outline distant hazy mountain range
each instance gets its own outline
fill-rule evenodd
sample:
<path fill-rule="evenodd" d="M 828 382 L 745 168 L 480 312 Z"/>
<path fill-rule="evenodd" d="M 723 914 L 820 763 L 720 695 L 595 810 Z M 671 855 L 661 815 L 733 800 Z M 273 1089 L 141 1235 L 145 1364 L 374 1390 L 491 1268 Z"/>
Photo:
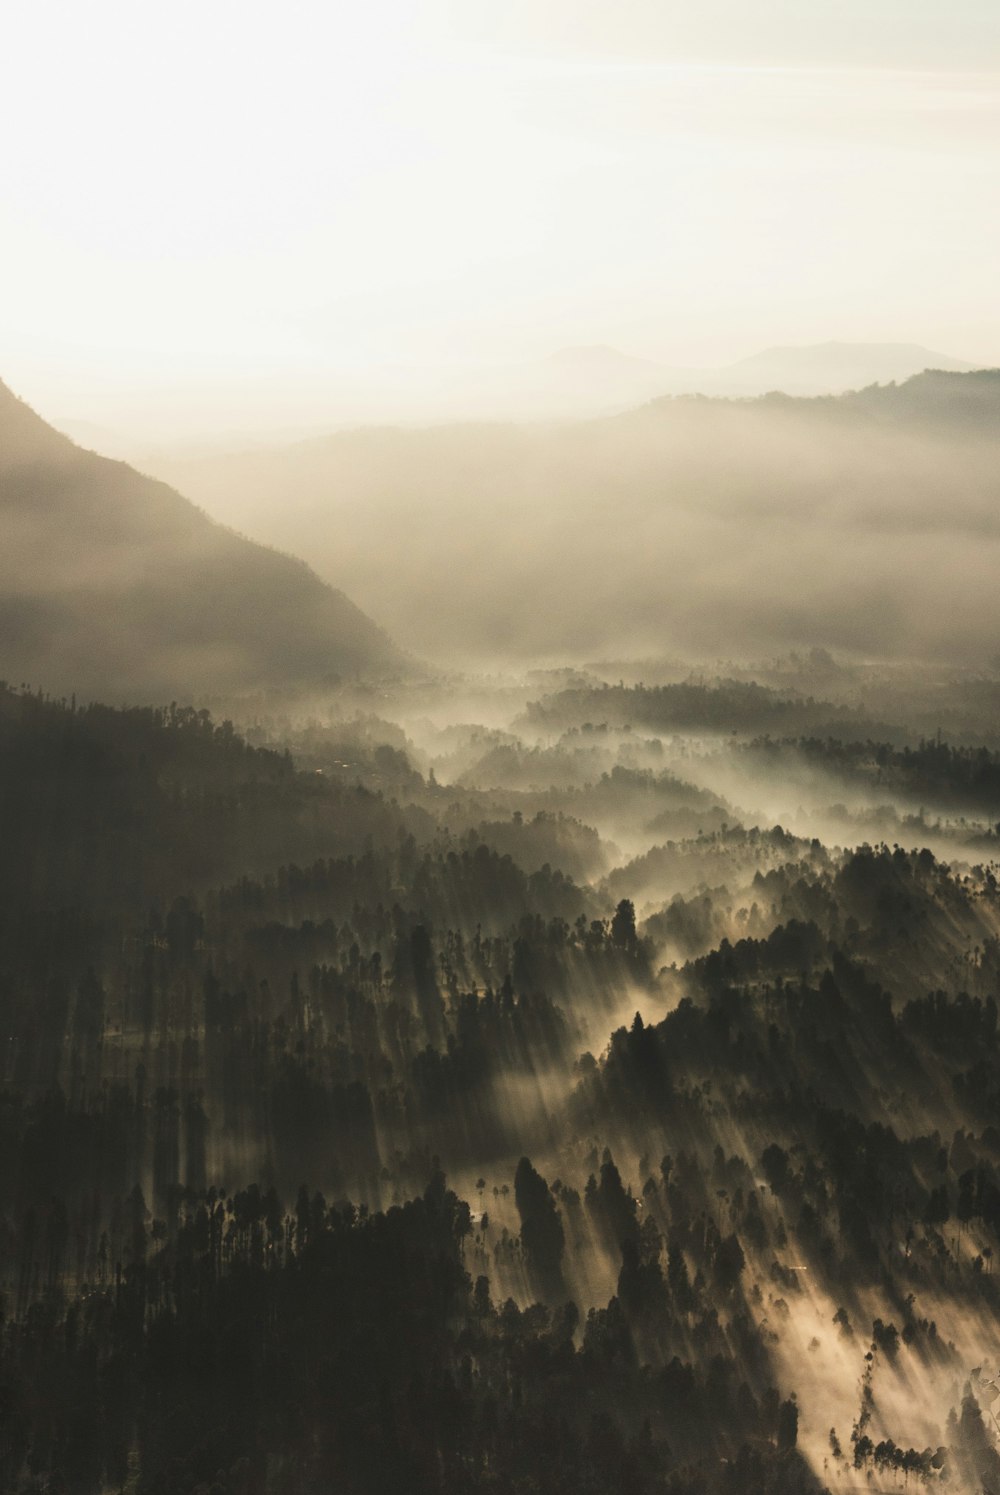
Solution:
<path fill-rule="evenodd" d="M 873 344 L 832 341 L 814 346 L 791 346 L 771 348 L 714 372 L 714 377 L 705 378 L 705 393 L 729 395 L 750 395 L 775 391 L 807 396 L 861 389 L 873 384 L 905 381 L 928 369 L 956 372 L 969 372 L 976 366 L 915 344 L 903 343 Z"/>
<path fill-rule="evenodd" d="M 898 654 L 986 662 L 1000 647 L 1000 372 L 924 373 L 903 383 L 810 399 L 775 394 L 749 400 L 666 397 L 607 418 L 573 423 L 462 423 L 418 429 L 365 427 L 286 447 L 161 466 L 160 471 L 217 516 L 263 539 L 300 552 L 419 652 L 440 662 L 562 661 L 607 656 L 757 657 L 773 648 L 822 647 L 878 658 Z"/>
<path fill-rule="evenodd" d="M 600 414 L 663 395 L 696 394 L 719 397 L 752 397 L 774 391 L 801 396 L 833 394 L 906 379 L 929 368 L 960 372 L 972 370 L 972 365 L 915 344 L 879 344 L 832 342 L 816 345 L 771 348 L 727 366 L 714 368 L 676 367 L 630 356 L 605 345 L 565 348 L 545 360 L 522 370 L 521 381 L 512 380 L 510 400 L 528 399 L 538 415 Z"/>
<path fill-rule="evenodd" d="M 958 373 L 974 366 L 918 345 L 831 342 L 818 345 L 771 348 L 727 366 L 715 368 L 677 367 L 628 354 L 606 345 L 567 347 L 539 360 L 493 368 L 475 367 L 444 373 L 417 369 L 389 371 L 382 384 L 341 376 L 325 390 L 313 389 L 303 410 L 290 416 L 286 392 L 276 390 L 270 404 L 258 394 L 241 422 L 230 412 L 221 426 L 171 438 L 69 418 L 53 423 L 81 445 L 142 465 L 162 456 L 202 456 L 240 448 L 282 445 L 353 425 L 443 423 L 458 420 L 577 420 L 618 413 L 663 395 L 696 394 L 718 397 L 751 397 L 774 391 L 803 396 L 831 394 L 907 379 L 929 367 Z"/>
<path fill-rule="evenodd" d="M 405 661 L 388 637 L 340 592 L 323 582 L 303 563 L 223 528 L 173 489 L 124 465 L 76 447 L 0 383 L 0 677 L 16 685 L 26 681 L 54 692 L 92 693 L 110 699 L 168 699 L 282 686 L 319 686 L 336 677 L 399 672 Z"/>

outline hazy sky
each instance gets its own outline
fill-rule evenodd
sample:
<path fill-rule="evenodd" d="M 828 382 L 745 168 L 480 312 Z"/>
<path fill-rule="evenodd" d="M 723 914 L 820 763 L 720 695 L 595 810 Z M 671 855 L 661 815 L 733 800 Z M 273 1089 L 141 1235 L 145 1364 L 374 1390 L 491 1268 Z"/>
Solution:
<path fill-rule="evenodd" d="M 171 0 L 35 0 L 10 8 L 1 52 L 0 376 L 49 415 L 140 420 L 162 406 L 237 424 L 242 393 L 282 389 L 282 417 L 315 419 L 326 390 L 347 379 L 405 385 L 416 368 L 535 359 L 567 343 L 605 342 L 671 363 L 722 363 L 772 343 L 841 339 L 917 341 L 978 362 L 1000 361 L 1000 306 L 995 287 L 1000 234 L 1000 4 L 987 0 L 639 0 L 285 0 Z"/>

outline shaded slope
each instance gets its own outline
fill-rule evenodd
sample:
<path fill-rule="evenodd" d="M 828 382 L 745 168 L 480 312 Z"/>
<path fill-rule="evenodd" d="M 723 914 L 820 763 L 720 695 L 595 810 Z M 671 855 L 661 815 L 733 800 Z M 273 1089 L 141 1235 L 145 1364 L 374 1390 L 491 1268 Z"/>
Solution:
<path fill-rule="evenodd" d="M 218 525 L 174 490 L 129 468 L 76 447 L 0 384 L 0 519 L 4 537 L 0 565 L 0 674 L 45 685 L 47 689 L 145 697 L 292 685 L 318 685 L 338 677 L 399 671 L 404 660 L 386 636 L 342 594 L 323 583 L 304 563 L 254 543 Z"/>

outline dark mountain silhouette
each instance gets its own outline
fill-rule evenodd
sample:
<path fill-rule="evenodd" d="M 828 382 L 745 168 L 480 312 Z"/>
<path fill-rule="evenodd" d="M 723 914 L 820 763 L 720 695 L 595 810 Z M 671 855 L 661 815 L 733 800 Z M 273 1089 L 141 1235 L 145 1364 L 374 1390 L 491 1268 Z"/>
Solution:
<path fill-rule="evenodd" d="M 78 448 L 0 383 L 0 513 L 4 536 L 0 564 L 0 675 L 59 691 L 94 692 L 106 697 L 145 698 L 320 684 L 338 677 L 399 672 L 404 658 L 383 632 L 341 593 L 322 582 L 305 563 L 253 542 L 217 524 L 176 491 L 126 465 Z"/>

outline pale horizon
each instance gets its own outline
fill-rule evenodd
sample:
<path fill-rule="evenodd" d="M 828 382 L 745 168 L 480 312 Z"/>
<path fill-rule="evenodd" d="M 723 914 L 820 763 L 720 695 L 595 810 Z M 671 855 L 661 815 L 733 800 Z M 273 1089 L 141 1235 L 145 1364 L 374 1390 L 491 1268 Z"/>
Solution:
<path fill-rule="evenodd" d="M 500 17 L 475 4 L 300 5 L 280 14 L 269 5 L 173 8 L 155 37 L 120 0 L 100 0 L 85 12 L 44 3 L 18 13 L 1 75 L 0 121 L 11 150 L 0 217 L 7 295 L 0 319 L 0 378 L 48 416 L 173 435 L 254 428 L 266 407 L 274 427 L 447 415 L 449 397 L 427 398 L 475 370 L 517 370 L 569 345 L 603 344 L 674 367 L 719 367 L 772 346 L 830 342 L 916 343 L 980 366 L 1000 362 L 1000 317 L 992 290 L 1000 208 L 993 151 L 1000 101 L 996 18 L 968 0 L 951 46 L 941 47 L 931 7 L 839 8 L 843 25 L 776 4 L 748 21 L 721 0 L 700 17 L 651 5 L 508 7 Z"/>

